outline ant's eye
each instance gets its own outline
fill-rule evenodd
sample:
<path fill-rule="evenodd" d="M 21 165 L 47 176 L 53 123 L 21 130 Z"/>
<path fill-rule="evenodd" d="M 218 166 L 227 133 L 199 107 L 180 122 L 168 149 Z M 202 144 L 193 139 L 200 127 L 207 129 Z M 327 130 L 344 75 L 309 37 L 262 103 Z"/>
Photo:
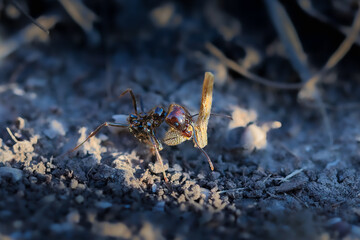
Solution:
<path fill-rule="evenodd" d="M 180 123 L 176 122 L 173 124 L 177 127 L 180 125 L 178 124 Z"/>

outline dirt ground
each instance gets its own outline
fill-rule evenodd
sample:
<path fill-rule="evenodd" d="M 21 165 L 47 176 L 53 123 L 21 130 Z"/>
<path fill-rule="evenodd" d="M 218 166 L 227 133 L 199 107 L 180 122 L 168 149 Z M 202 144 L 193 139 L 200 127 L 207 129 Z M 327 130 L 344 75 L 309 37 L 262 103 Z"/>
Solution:
<path fill-rule="evenodd" d="M 258 76 L 285 84 L 292 84 L 304 82 L 289 58 L 287 49 L 279 38 L 263 1 L 86 1 L 75 9 L 83 18 L 77 21 L 71 15 L 66 1 L 21 1 L 22 7 L 34 17 L 47 16 L 42 23 L 51 29 L 49 35 L 44 34 L 8 1 L 0 1 L 0 239 L 294 239 L 360 239 L 360 69 L 360 41 L 356 41 L 344 58 L 324 76 L 318 86 L 323 109 L 315 102 L 304 104 L 299 101 L 299 89 L 282 89 L 257 83 L 232 69 L 207 46 L 215 46 L 227 57 Z M 193 115 L 199 110 L 203 77 L 206 71 L 214 72 L 215 82 L 212 112 L 231 115 L 233 120 L 217 116 L 210 117 L 208 145 L 204 148 L 214 163 L 215 171 L 211 171 L 204 155 L 189 142 L 173 147 L 167 146 L 161 151 L 171 188 L 165 184 L 160 167 L 148 146 L 141 143 L 127 130 L 104 129 L 75 153 L 61 156 L 104 121 L 113 121 L 113 115 L 134 113 L 130 96 L 118 97 L 126 88 L 132 88 L 138 100 L 142 99 L 145 112 L 160 104 L 165 107 L 174 102 L 184 105 Z M 333 0 L 314 6 L 317 15 L 311 15 L 300 6 L 300 1 L 282 1 L 302 44 L 311 73 L 317 73 L 345 37 L 339 26 L 350 28 L 357 10 L 356 1 L 340 1 Z M 169 127 L 164 123 L 159 129 L 159 135 Z M 282 127 L 266 131 L 275 123 Z M 324 21 L 322 15 L 333 21 Z"/>

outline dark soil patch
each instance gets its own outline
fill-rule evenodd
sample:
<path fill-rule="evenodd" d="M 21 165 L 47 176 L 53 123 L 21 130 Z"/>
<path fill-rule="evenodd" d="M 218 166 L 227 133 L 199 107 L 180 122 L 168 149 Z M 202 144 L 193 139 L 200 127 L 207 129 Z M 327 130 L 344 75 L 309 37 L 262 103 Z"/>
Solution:
<path fill-rule="evenodd" d="M 292 83 L 300 81 L 298 75 L 292 68 L 272 26 L 262 1 L 208 1 L 143 2 L 135 1 L 112 1 L 101 3 L 97 1 L 84 1 L 100 18 L 87 34 L 71 19 L 59 2 L 39 1 L 35 4 L 27 1 L 28 11 L 34 16 L 57 13 L 59 19 L 46 43 L 34 41 L 23 43 L 0 61 L 0 239 L 7 239 L 226 239 L 306 239 L 359 238 L 360 195 L 360 117 L 359 46 L 355 45 L 341 63 L 327 76 L 321 85 L 322 95 L 331 125 L 334 142 L 331 146 L 321 115 L 316 107 L 305 107 L 297 102 L 297 91 L 277 90 L 254 83 L 228 69 L 205 49 L 205 43 L 212 42 L 231 59 L 247 64 L 250 71 L 278 82 Z M 206 70 L 215 73 L 213 112 L 233 115 L 233 121 L 219 117 L 211 117 L 209 125 L 209 144 L 205 149 L 214 162 L 215 171 L 211 172 L 205 158 L 190 142 L 174 147 L 166 147 L 161 153 L 166 165 L 172 191 L 165 184 L 158 166 L 148 147 L 140 143 L 126 130 L 118 132 L 105 128 L 75 154 L 58 157 L 63 153 L 75 146 L 78 139 L 83 138 L 104 121 L 112 121 L 112 115 L 133 113 L 130 97 L 117 98 L 125 89 L 130 88 L 143 100 L 145 111 L 159 105 L 168 106 L 172 101 L 183 105 L 196 114 L 200 104 L 203 75 Z M 285 5 L 294 20 L 313 68 L 317 70 L 336 48 L 343 37 L 335 27 L 306 14 L 294 1 Z M 265 149 L 243 148 L 249 142 L 242 137 L 248 123 L 252 122 L 260 127 L 275 120 L 281 122 L 282 127 L 268 132 Z M 12 17 L 7 1 L 0 1 L 1 34 L 12 40 L 27 25 L 32 26 L 24 16 Z M 12 131 L 18 143 L 8 135 L 7 127 Z M 253 59 L 246 58 L 248 51 L 253 51 Z M 353 13 L 349 10 L 350 20 Z"/>

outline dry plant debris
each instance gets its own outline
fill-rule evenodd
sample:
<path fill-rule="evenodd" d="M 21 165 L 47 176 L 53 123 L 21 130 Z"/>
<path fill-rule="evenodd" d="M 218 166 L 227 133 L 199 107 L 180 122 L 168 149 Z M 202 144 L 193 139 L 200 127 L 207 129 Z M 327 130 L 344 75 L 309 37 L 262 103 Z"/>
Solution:
<path fill-rule="evenodd" d="M 203 85 L 201 103 L 198 117 L 196 123 L 195 127 L 198 141 L 199 145 L 200 148 L 204 148 L 207 144 L 208 140 L 207 130 L 208 128 L 208 124 L 210 116 L 212 104 L 213 89 L 214 81 L 214 76 L 211 72 L 206 72 L 205 75 Z"/>
<path fill-rule="evenodd" d="M 247 1 L 182 1 L 164 2 L 76 0 L 71 7 L 63 7 L 64 1 L 17 1 L 23 10 L 35 19 L 48 16 L 57 18 L 48 36 L 29 21 L 10 1 L 0 1 L 0 45 L 1 53 L 0 78 L 0 239 L 106 239 L 113 238 L 136 239 L 307 239 L 359 239 L 360 170 L 359 159 L 360 114 L 358 110 L 360 101 L 359 67 L 358 2 L 354 0 Z M 113 113 L 133 113 L 130 98 L 116 98 L 125 89 L 131 87 L 143 100 L 145 109 L 177 103 L 188 108 L 195 129 L 198 125 L 196 118 L 204 75 L 208 70 L 215 75 L 211 112 L 216 113 L 233 113 L 233 122 L 217 116 L 203 122 L 206 128 L 197 138 L 200 143 L 201 134 L 209 138 L 205 148 L 214 162 L 215 171 L 210 171 L 202 155 L 194 147 L 193 139 L 160 152 L 163 166 L 126 129 L 115 134 L 104 132 L 85 144 L 84 148 L 72 157 L 55 158 L 75 144 L 71 142 L 79 137 L 83 140 L 90 129 L 111 118 Z M 314 88 L 326 112 L 322 114 L 316 99 L 309 108 L 298 103 L 299 96 L 307 87 Z M 325 114 L 331 124 L 333 143 L 329 145 L 329 137 L 323 129 Z M 293 62 L 302 63 L 311 77 L 307 80 Z M 160 140 L 170 125 L 164 123 L 157 133 Z M 116 123 L 127 124 L 128 115 L 118 115 Z M 89 30 L 78 24 L 73 16 L 79 16 Z M 167 187 L 161 174 L 164 170 L 172 189 Z M 275 16 L 269 13 L 268 4 L 274 4 Z M 174 127 L 170 131 L 179 139 L 179 134 Z M 33 28 L 27 39 L 27 27 Z M 194 130 L 188 126 L 186 131 Z"/>

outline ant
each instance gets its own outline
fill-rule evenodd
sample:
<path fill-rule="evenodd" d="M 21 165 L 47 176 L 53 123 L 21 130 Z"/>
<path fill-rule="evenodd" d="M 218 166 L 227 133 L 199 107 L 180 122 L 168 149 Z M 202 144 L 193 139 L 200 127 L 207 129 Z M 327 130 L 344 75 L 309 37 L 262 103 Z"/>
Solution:
<path fill-rule="evenodd" d="M 163 149 L 162 143 L 161 142 L 156 135 L 156 129 L 164 122 L 170 126 L 170 128 L 165 135 L 164 143 L 168 145 L 178 145 L 184 141 L 193 139 L 195 145 L 204 155 L 206 157 L 212 171 L 215 169 L 209 156 L 202 148 L 207 145 L 207 125 L 210 114 L 212 98 L 212 91 L 214 79 L 213 74 L 206 72 L 203 86 L 202 103 L 200 113 L 192 116 L 185 107 L 175 103 L 170 104 L 167 110 L 162 106 L 155 107 L 146 113 L 142 112 L 138 113 L 136 99 L 132 89 L 128 89 L 123 92 L 120 97 L 128 93 L 131 95 L 134 110 L 134 114 L 130 114 L 127 118 L 127 123 L 105 122 L 99 126 L 82 142 L 68 152 L 69 153 L 73 152 L 83 145 L 87 141 L 98 133 L 102 128 L 106 126 L 124 128 L 128 128 L 131 133 L 140 141 L 152 147 L 152 149 L 161 165 L 165 182 L 168 183 L 168 179 L 166 176 L 162 159 L 159 152 Z M 199 115 L 197 123 L 195 123 L 193 119 L 195 115 Z M 201 141 L 197 140 L 201 137 Z"/>

